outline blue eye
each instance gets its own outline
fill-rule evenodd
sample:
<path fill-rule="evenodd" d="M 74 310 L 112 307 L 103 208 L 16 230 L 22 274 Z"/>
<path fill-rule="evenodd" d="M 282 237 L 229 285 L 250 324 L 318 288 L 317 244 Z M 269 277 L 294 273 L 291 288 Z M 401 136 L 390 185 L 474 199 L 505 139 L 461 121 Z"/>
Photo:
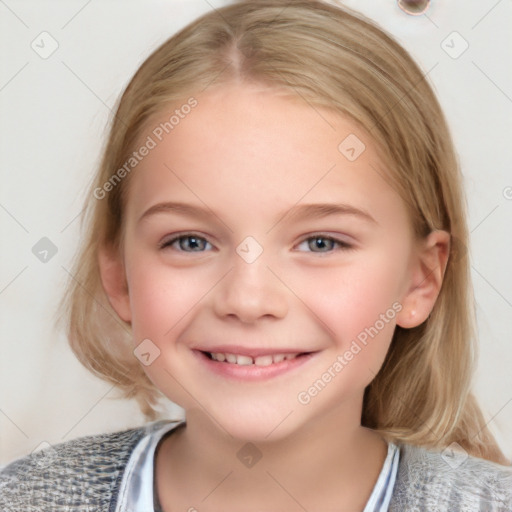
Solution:
<path fill-rule="evenodd" d="M 159 246 L 161 250 L 162 249 L 173 246 L 177 243 L 179 248 L 174 247 L 177 251 L 186 252 L 203 252 L 209 242 L 205 239 L 196 235 L 190 234 L 184 234 L 165 241 Z"/>
<path fill-rule="evenodd" d="M 328 236 L 320 235 L 316 235 L 303 240 L 299 246 L 306 243 L 311 252 L 324 253 L 331 252 L 337 247 L 342 250 L 347 250 L 352 248 L 352 246 L 342 241 Z"/>
<path fill-rule="evenodd" d="M 159 249 L 165 249 L 170 247 L 179 252 L 203 252 L 214 247 L 204 238 L 194 234 L 183 234 L 166 240 L 159 245 Z M 349 244 L 329 236 L 317 235 L 307 238 L 300 243 L 298 247 L 308 244 L 306 252 L 323 253 L 328 253 L 337 250 L 348 250 L 354 248 Z"/>

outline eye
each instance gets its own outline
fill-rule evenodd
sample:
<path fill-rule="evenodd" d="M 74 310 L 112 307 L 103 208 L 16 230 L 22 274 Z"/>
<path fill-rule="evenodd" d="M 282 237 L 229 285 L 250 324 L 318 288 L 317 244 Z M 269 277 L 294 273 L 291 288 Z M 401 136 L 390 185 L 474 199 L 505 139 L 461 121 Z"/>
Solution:
<path fill-rule="evenodd" d="M 350 244 L 332 237 L 319 234 L 314 236 L 307 238 L 300 243 L 299 247 L 306 244 L 310 252 L 323 253 L 333 252 L 336 247 L 340 250 L 348 250 L 353 248 Z"/>
<path fill-rule="evenodd" d="M 170 239 L 163 241 L 159 246 L 160 249 L 171 247 L 180 252 L 203 252 L 208 244 L 212 247 L 210 243 L 204 238 L 194 234 L 181 234 L 183 235 L 176 236 Z"/>

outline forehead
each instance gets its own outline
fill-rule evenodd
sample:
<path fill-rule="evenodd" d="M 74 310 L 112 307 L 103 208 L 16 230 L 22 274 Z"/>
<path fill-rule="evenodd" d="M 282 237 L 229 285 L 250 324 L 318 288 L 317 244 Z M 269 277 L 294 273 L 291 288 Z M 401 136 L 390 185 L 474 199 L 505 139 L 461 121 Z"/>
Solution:
<path fill-rule="evenodd" d="M 299 202 L 334 201 L 349 201 L 377 208 L 402 207 L 400 198 L 385 179 L 385 171 L 371 139 L 355 122 L 330 110 L 312 105 L 298 95 L 279 89 L 261 86 L 232 85 L 215 88 L 194 96 L 195 106 L 183 108 L 187 103 L 175 104 L 165 109 L 152 119 L 140 140 L 152 140 L 153 148 L 141 161 L 131 179 L 127 208 L 133 212 L 138 212 L 154 203 L 168 200 L 189 199 L 195 202 L 202 201 L 213 208 L 249 209 L 262 212 L 293 205 Z"/>

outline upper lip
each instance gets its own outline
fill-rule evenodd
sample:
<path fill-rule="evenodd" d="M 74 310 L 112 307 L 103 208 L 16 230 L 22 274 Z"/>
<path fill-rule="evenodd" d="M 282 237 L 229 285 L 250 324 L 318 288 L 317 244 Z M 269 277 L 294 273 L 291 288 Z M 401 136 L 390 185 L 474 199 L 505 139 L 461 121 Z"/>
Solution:
<path fill-rule="evenodd" d="M 276 348 L 255 348 L 239 345 L 218 345 L 210 347 L 194 347 L 195 350 L 211 353 L 219 353 L 241 355 L 249 356 L 254 358 L 260 356 L 266 355 L 287 354 L 299 354 L 313 352 L 311 351 L 288 347 Z"/>

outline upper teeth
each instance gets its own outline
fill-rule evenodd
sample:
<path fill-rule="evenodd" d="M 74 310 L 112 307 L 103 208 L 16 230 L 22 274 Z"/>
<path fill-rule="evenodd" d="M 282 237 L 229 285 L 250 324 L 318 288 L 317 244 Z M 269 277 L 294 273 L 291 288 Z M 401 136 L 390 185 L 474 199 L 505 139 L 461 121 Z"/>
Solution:
<path fill-rule="evenodd" d="M 258 366 L 268 366 L 272 364 L 281 362 L 285 359 L 291 359 L 296 357 L 300 353 L 267 355 L 259 356 L 254 358 L 250 356 L 230 354 L 228 353 L 210 353 L 213 359 L 222 362 L 226 362 L 241 365 L 250 365 L 254 364 Z"/>

